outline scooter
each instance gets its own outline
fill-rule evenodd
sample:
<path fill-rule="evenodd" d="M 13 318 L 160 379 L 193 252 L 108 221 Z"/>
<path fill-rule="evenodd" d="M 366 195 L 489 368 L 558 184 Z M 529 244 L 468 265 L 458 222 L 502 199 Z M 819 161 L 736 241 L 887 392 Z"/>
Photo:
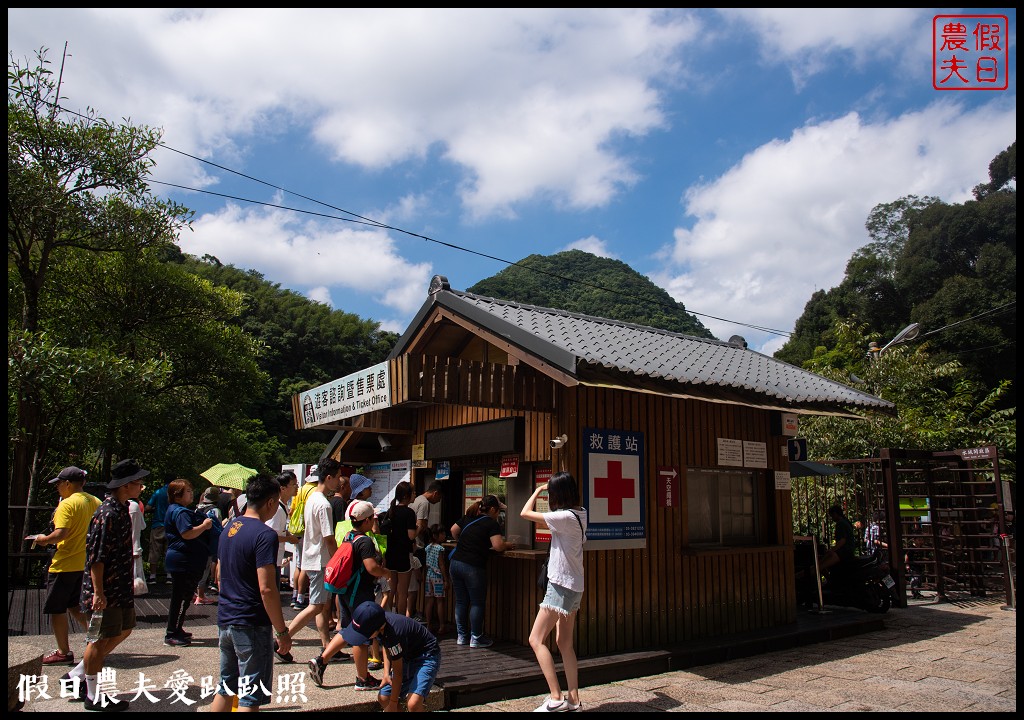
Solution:
<path fill-rule="evenodd" d="M 855 558 L 832 567 L 822 579 L 821 602 L 826 605 L 836 605 L 861 608 L 871 613 L 886 613 L 895 602 L 895 582 L 892 578 L 888 564 L 876 556 Z M 798 575 L 803 575 L 798 581 L 797 593 L 798 603 L 802 605 L 819 605 L 818 589 L 814 580 L 816 567 L 813 561 L 808 565 L 797 564 Z"/>

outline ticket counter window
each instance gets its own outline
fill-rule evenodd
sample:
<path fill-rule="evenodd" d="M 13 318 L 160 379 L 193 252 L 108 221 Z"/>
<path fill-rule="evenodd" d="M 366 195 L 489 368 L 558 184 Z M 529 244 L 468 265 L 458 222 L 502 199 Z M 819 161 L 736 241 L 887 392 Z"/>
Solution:
<path fill-rule="evenodd" d="M 503 536 L 522 548 L 532 546 L 532 524 L 519 517 L 519 512 L 532 492 L 532 474 L 527 467 L 521 468 L 519 476 L 515 478 L 501 478 L 499 467 L 481 469 L 467 470 L 464 475 L 464 489 L 463 508 L 487 495 L 495 495 L 508 509 L 500 514 L 498 521 Z"/>

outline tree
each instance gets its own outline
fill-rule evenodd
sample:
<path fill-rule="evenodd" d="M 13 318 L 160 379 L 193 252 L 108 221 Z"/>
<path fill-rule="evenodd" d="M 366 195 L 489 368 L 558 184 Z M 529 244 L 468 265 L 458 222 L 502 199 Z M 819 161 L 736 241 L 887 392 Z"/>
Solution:
<path fill-rule="evenodd" d="M 60 108 L 60 80 L 55 81 L 43 48 L 37 52 L 34 66 L 10 59 L 8 77 L 8 193 L 9 331 L 9 357 L 37 358 L 47 354 L 40 313 L 52 266 L 73 249 L 99 254 L 138 251 L 155 244 L 166 243 L 186 220 L 187 213 L 181 206 L 152 198 L 145 181 L 152 165 L 149 154 L 159 141 L 160 133 L 147 127 L 109 123 L 90 110 L 84 115 L 73 115 Z M 37 377 L 31 374 L 33 365 L 24 365 L 14 392 L 15 423 L 11 433 L 9 505 L 24 505 L 45 462 L 47 426 Z"/>
<path fill-rule="evenodd" d="M 876 206 L 865 221 L 870 241 L 852 255 L 841 284 L 826 292 L 815 292 L 796 323 L 793 337 L 774 355 L 798 366 L 811 359 L 819 346 L 835 343 L 830 331 L 838 320 L 862 322 L 886 341 L 912 322 L 921 324 L 922 338 L 934 335 L 931 352 L 937 361 L 957 360 L 969 376 L 991 390 L 1015 378 L 1016 210 L 1014 142 L 989 163 L 990 182 L 975 188 L 975 199 L 961 204 L 949 204 L 932 197 L 909 196 Z M 1004 407 L 1015 407 L 1015 388 L 1012 384 L 999 398 Z"/>
<path fill-rule="evenodd" d="M 856 382 L 861 389 L 893 402 L 898 406 L 895 417 L 873 416 L 860 421 L 829 416 L 808 418 L 801 423 L 801 431 L 808 439 L 808 455 L 821 459 L 874 457 L 881 448 L 894 448 L 939 451 L 992 444 L 998 447 L 1008 474 L 1013 475 L 1016 444 L 1015 408 L 1000 408 L 1000 402 L 1009 388 L 1009 380 L 990 390 L 971 378 L 958 361 L 939 361 L 931 356 L 927 344 L 891 347 L 882 356 L 872 359 L 866 357 L 864 349 L 869 341 L 879 339 L 879 335 L 867 333 L 863 325 L 841 321 L 831 330 L 836 345 L 831 349 L 819 348 L 814 358 L 805 365 L 810 370 L 844 383 Z"/>
<path fill-rule="evenodd" d="M 697 318 L 687 312 L 683 303 L 676 301 L 665 291 L 621 261 L 598 257 L 580 250 L 571 250 L 548 256 L 532 255 L 469 288 L 471 292 L 497 298 L 623 321 L 706 338 L 714 337 Z"/>

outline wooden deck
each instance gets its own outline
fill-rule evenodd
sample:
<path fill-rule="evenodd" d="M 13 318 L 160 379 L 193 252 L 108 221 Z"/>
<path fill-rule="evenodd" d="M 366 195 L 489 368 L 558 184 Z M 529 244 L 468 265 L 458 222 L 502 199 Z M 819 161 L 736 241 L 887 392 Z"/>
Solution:
<path fill-rule="evenodd" d="M 722 637 L 689 642 L 678 646 L 654 647 L 648 650 L 580 658 L 580 684 L 584 687 L 734 659 L 813 643 L 833 641 L 853 635 L 882 629 L 885 615 L 871 615 L 860 611 L 837 608 L 826 614 L 798 613 L 797 622 L 777 628 L 739 633 Z M 441 639 L 443 663 L 435 683 L 444 690 L 444 707 L 448 709 L 544 693 L 547 687 L 530 647 L 498 642 L 486 651 L 456 645 L 454 636 L 448 635 Z M 8 590 L 9 621 L 8 635 L 37 635 L 50 633 L 48 618 L 40 612 L 46 590 L 31 588 Z M 156 592 L 136 600 L 138 627 L 159 628 L 166 622 L 170 585 L 155 587 Z M 190 606 L 188 623 L 192 626 L 215 625 L 217 606 Z M 286 606 L 286 618 L 290 619 L 296 612 Z M 72 632 L 82 630 L 72 621 Z M 285 604 L 290 599 L 282 593 Z"/>

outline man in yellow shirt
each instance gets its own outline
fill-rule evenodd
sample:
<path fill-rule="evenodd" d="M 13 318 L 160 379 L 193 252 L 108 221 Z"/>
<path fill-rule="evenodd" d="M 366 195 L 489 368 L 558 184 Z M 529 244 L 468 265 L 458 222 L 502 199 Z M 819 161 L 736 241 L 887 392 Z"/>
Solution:
<path fill-rule="evenodd" d="M 68 628 L 68 612 L 85 628 L 88 620 L 79 608 L 86 554 L 85 541 L 91 518 L 102 502 L 97 497 L 82 491 L 87 472 L 77 467 L 69 465 L 48 483 L 55 486 L 61 499 L 53 515 L 54 532 L 26 537 L 38 546 L 57 545 L 49 570 L 47 592 L 43 612 L 49 616 L 58 649 L 42 658 L 44 664 L 74 663 L 74 657 L 69 645 Z"/>

